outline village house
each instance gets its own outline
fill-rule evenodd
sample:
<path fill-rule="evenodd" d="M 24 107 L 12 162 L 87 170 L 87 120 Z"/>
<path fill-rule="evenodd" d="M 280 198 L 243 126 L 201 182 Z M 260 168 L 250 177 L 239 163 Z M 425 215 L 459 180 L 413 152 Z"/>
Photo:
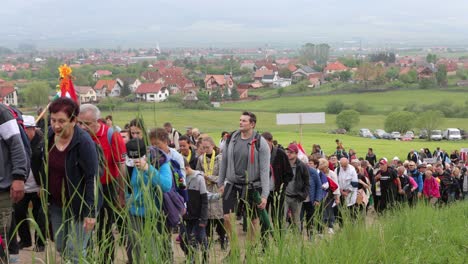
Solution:
<path fill-rule="evenodd" d="M 8 64 L 10 63 L 6 64 L 2 64 L 0 68 L 0 71 L 5 72 L 16 72 L 17 70 L 16 66 L 12 64 Z"/>
<path fill-rule="evenodd" d="M 240 69 L 247 69 L 253 71 L 255 67 L 255 65 L 254 61 L 250 60 L 245 60 L 240 63 Z"/>
<path fill-rule="evenodd" d="M 94 87 L 98 99 L 101 99 L 108 96 L 115 97 L 121 96 L 120 95 L 123 84 L 123 82 L 119 79 L 115 79 L 117 80 L 98 80 L 98 81 Z"/>
<path fill-rule="evenodd" d="M 239 94 L 239 99 L 244 99 L 248 98 L 248 89 L 240 89 L 238 88 L 237 90 Z"/>
<path fill-rule="evenodd" d="M 323 75 L 322 73 L 318 72 L 311 67 L 306 65 L 302 65 L 294 71 L 292 73 L 292 80 L 293 82 L 297 82 L 300 81 L 304 79 L 309 79 L 313 74 L 313 76 L 321 78 Z"/>
<path fill-rule="evenodd" d="M 79 99 L 80 103 L 86 103 L 95 102 L 97 101 L 97 97 L 96 92 L 91 86 L 75 86 L 75 89 Z"/>
<path fill-rule="evenodd" d="M 324 73 L 327 74 L 333 74 L 335 73 L 345 71 L 349 69 L 345 66 L 345 65 L 338 61 L 334 61 L 336 62 L 328 63 L 327 65 L 324 69 Z"/>
<path fill-rule="evenodd" d="M 97 70 L 93 75 L 93 79 L 96 80 L 98 80 L 103 77 L 107 76 L 111 76 L 112 74 L 112 72 L 107 70 Z"/>
<path fill-rule="evenodd" d="M 219 88 L 223 91 L 223 95 L 224 93 L 224 89 L 227 89 L 227 93 L 231 95 L 231 90 L 234 86 L 234 82 L 231 75 L 206 75 L 204 80 L 206 91 L 207 89 L 208 94 L 210 94 L 214 91 Z"/>
<path fill-rule="evenodd" d="M 136 91 L 136 90 L 142 83 L 138 78 L 124 77 L 120 78 L 118 78 L 122 80 L 123 84 L 128 86 L 132 94 L 133 93 Z"/>
<path fill-rule="evenodd" d="M 138 100 L 149 102 L 160 102 L 166 100 L 169 95 L 169 90 L 161 84 L 159 83 L 143 83 L 136 89 L 135 93 Z"/>
<path fill-rule="evenodd" d="M 6 86 L 0 86 L 0 103 L 8 104 L 10 105 L 17 106 L 18 104 L 18 99 L 17 92 L 14 86 L 8 85 L 4 85 Z"/>

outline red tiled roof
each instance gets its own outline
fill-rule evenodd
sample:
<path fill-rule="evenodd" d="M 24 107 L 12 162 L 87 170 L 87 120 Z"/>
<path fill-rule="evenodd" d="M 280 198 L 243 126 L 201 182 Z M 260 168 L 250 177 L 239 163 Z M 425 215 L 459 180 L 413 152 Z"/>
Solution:
<path fill-rule="evenodd" d="M 112 75 L 112 72 L 107 70 L 97 70 L 96 73 L 97 75 L 102 76 L 107 76 Z"/>
<path fill-rule="evenodd" d="M 6 82 L 2 79 L 0 79 L 0 84 Z"/>
<path fill-rule="evenodd" d="M 225 75 L 206 75 L 204 80 L 206 84 L 206 82 L 210 79 L 213 78 L 216 83 L 221 86 L 226 84 L 226 82 Z"/>
<path fill-rule="evenodd" d="M 297 67 L 293 64 L 289 64 L 288 66 L 288 70 L 292 72 L 296 71 L 297 69 Z"/>
<path fill-rule="evenodd" d="M 284 58 L 282 59 L 278 59 L 274 61 L 279 65 L 286 65 L 290 63 L 290 59 Z"/>
<path fill-rule="evenodd" d="M 78 94 L 87 94 L 90 90 L 94 89 L 90 86 L 75 86 L 75 89 Z"/>
<path fill-rule="evenodd" d="M 103 90 L 101 89 L 106 88 L 109 92 L 113 89 L 117 82 L 118 81 L 112 80 L 98 80 L 94 88 L 97 92 L 97 90 Z"/>
<path fill-rule="evenodd" d="M 347 67 L 340 62 L 338 61 L 330 63 L 325 67 L 324 71 L 342 71 L 347 70 Z"/>
<path fill-rule="evenodd" d="M 157 93 L 162 90 L 160 89 L 164 89 L 166 88 L 162 85 L 164 84 L 156 83 L 143 83 L 136 89 L 135 93 L 140 94 L 153 93 Z"/>
<path fill-rule="evenodd" d="M 263 78 L 264 75 L 272 75 L 274 74 L 273 70 L 267 69 L 265 70 L 257 70 L 255 73 L 254 78 Z"/>
<path fill-rule="evenodd" d="M 5 97 L 10 94 L 14 92 L 15 90 L 13 86 L 0 86 L 0 96 L 1 98 Z"/>
<path fill-rule="evenodd" d="M 411 69 L 411 67 L 404 67 L 402 68 L 401 68 L 399 73 L 400 75 L 407 74 Z"/>

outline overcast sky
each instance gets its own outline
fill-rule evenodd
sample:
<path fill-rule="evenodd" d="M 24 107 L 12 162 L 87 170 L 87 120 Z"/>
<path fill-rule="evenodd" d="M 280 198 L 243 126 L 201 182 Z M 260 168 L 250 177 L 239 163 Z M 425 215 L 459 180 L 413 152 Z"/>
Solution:
<path fill-rule="evenodd" d="M 468 1 L 464 0 L 325 0 L 290 0 L 286 1 L 244 0 L 112 0 L 3 0 L 0 9 L 0 45 L 15 47 L 18 43 L 31 42 L 40 47 L 52 46 L 57 47 L 97 47 L 101 46 L 144 47 L 159 42 L 161 46 L 179 46 L 248 43 L 277 43 L 299 45 L 305 42 L 342 42 L 352 40 L 385 43 L 394 42 L 413 43 L 468 44 Z"/>

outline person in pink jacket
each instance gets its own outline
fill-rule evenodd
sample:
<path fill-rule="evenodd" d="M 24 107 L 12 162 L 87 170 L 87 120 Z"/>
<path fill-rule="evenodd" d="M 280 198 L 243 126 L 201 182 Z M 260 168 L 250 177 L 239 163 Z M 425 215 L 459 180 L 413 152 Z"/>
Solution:
<path fill-rule="evenodd" d="M 432 176 L 432 172 L 428 170 L 425 174 L 425 178 L 423 186 L 423 194 L 424 194 L 426 198 L 428 198 L 431 205 L 435 205 L 440 197 L 439 186 L 439 184 L 436 179 Z"/>

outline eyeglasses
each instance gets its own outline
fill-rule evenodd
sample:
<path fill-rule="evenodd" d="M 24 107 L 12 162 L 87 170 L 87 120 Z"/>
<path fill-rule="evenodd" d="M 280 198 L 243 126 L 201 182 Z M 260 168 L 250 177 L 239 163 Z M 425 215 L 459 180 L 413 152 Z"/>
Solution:
<path fill-rule="evenodd" d="M 80 125 L 84 125 L 83 124 L 87 126 L 89 126 L 93 124 L 95 122 L 90 121 L 84 122 L 86 121 L 78 121 L 79 126 Z"/>

